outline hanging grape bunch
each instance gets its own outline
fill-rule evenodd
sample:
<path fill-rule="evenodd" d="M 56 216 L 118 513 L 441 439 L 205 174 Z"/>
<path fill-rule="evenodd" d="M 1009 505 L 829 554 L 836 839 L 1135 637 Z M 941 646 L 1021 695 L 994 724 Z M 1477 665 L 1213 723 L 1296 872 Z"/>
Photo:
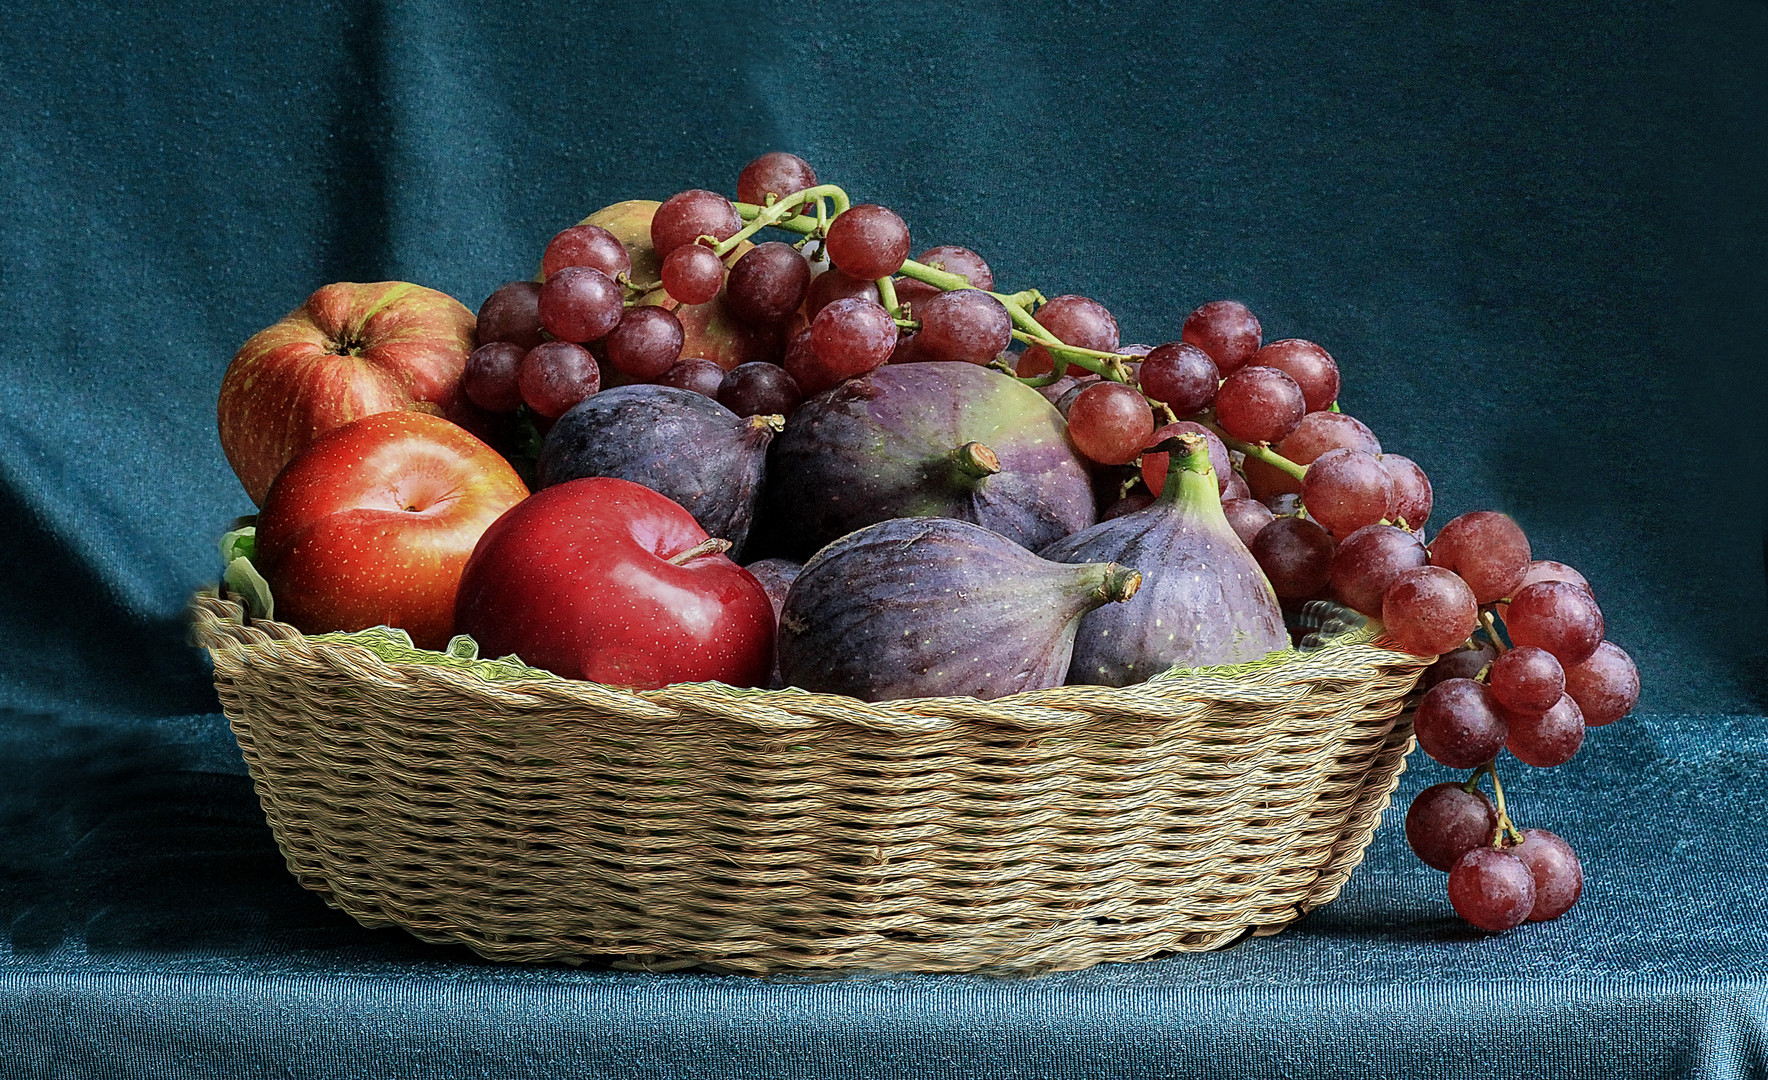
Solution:
<path fill-rule="evenodd" d="M 540 279 L 508 282 L 484 301 L 463 388 L 476 405 L 541 430 L 605 387 L 651 384 L 696 392 L 751 425 L 699 418 L 736 441 L 713 456 L 755 462 L 786 416 L 832 400 L 887 365 L 968 364 L 1037 389 L 1059 411 L 1068 446 L 1090 465 L 1090 489 L 1081 518 L 1071 507 L 1058 535 L 1147 510 L 1162 496 L 1174 455 L 1208 453 L 1222 516 L 1285 606 L 1329 598 L 1381 623 L 1391 646 L 1438 660 L 1422 676 L 1414 724 L 1419 746 L 1437 762 L 1472 775 L 1425 789 L 1405 815 L 1407 842 L 1427 865 L 1448 872 L 1448 899 L 1462 919 L 1491 932 L 1561 916 L 1580 896 L 1583 871 L 1570 845 L 1550 832 L 1516 826 L 1497 770 L 1504 753 L 1533 768 L 1569 762 L 1588 731 L 1628 714 L 1639 696 L 1639 676 L 1628 654 L 1605 639 L 1603 616 L 1588 582 L 1567 564 L 1535 559 L 1522 528 L 1501 512 L 1468 512 L 1426 536 L 1434 495 L 1425 471 L 1408 457 L 1386 452 L 1370 428 L 1339 408 L 1340 368 L 1323 346 L 1300 338 L 1266 342 L 1257 316 L 1235 300 L 1204 303 L 1184 319 L 1177 339 L 1153 346 L 1123 345 L 1117 319 L 1089 296 L 997 291 L 993 269 L 972 249 L 942 243 L 913 257 L 909 226 L 887 206 L 856 204 L 793 154 L 770 153 L 750 163 L 736 180 L 737 202 L 710 190 L 685 190 L 658 204 L 620 204 L 556 235 L 542 253 Z M 980 477 L 1002 470 L 998 449 L 968 443 L 952 468 Z"/>

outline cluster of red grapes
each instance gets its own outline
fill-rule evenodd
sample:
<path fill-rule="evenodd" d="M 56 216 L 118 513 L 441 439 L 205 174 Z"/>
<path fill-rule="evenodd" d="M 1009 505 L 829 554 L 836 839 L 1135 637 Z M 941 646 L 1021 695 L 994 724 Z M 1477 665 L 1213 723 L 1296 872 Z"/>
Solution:
<path fill-rule="evenodd" d="M 1331 598 L 1383 623 L 1388 640 L 1415 654 L 1442 657 L 1426 672 L 1414 726 L 1425 753 L 1453 768 L 1477 770 L 1466 783 L 1437 784 L 1420 795 L 1407 814 L 1407 839 L 1426 864 L 1449 871 L 1450 902 L 1467 921 L 1491 931 L 1563 914 L 1582 891 L 1582 870 L 1569 844 L 1544 830 L 1518 831 L 1508 816 L 1494 762 L 1503 750 L 1534 767 L 1560 765 L 1575 755 L 1587 728 L 1613 722 L 1632 708 L 1640 687 L 1632 659 L 1605 639 L 1602 614 L 1586 581 L 1563 563 L 1533 560 L 1528 539 L 1512 519 L 1495 511 L 1463 514 L 1425 541 L 1434 493 L 1417 463 L 1384 450 L 1369 427 L 1339 409 L 1340 369 L 1324 347 L 1301 338 L 1266 342 L 1257 316 L 1235 300 L 1205 303 L 1184 319 L 1180 341 L 1121 346 L 1118 322 L 1102 303 L 1080 295 L 1000 294 L 988 265 L 974 250 L 942 244 L 910 260 L 910 233 L 902 218 L 883 205 L 853 205 L 796 155 L 772 152 L 749 163 L 737 179 L 737 202 L 708 190 L 681 191 L 657 207 L 647 237 L 661 262 L 657 282 L 633 282 L 631 254 L 612 232 L 589 223 L 563 230 L 545 247 L 541 281 L 512 281 L 495 291 L 479 311 L 479 345 L 466 368 L 465 391 L 476 404 L 502 414 L 525 406 L 542 426 L 600 388 L 605 366 L 622 381 L 662 383 L 712 396 L 740 415 L 789 414 L 803 399 L 890 362 L 949 361 L 992 366 L 1039 388 L 1065 416 L 1074 448 L 1120 481 L 1109 517 L 1145 506 L 1161 493 L 1166 457 L 1149 449 L 1187 429 L 1208 438 L 1227 518 L 1286 603 Z M 768 355 L 727 371 L 713 360 L 684 355 L 684 326 L 672 309 L 718 301 Z M 794 243 L 748 239 L 769 224 L 800 237 Z M 1491 774 L 1496 804 L 1477 788 Z"/>

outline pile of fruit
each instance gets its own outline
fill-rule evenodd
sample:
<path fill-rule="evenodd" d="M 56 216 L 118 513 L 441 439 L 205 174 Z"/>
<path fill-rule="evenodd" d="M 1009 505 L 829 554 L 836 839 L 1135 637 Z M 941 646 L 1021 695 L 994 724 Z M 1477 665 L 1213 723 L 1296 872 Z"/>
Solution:
<path fill-rule="evenodd" d="M 1433 494 L 1425 472 L 1339 408 L 1340 370 L 1325 348 L 1300 338 L 1265 343 L 1257 317 L 1233 300 L 1202 304 L 1164 345 L 1125 345 L 1110 310 L 1087 296 L 996 291 L 993 271 L 975 251 L 946 244 L 911 253 L 909 227 L 885 206 L 854 204 L 795 155 L 771 153 L 743 169 L 734 201 L 706 189 L 612 205 L 550 240 L 535 278 L 508 282 L 473 312 L 445 294 L 407 283 L 332 284 L 241 348 L 221 385 L 221 444 L 260 512 L 249 550 L 281 617 L 308 632 L 401 626 L 420 647 L 441 648 L 456 634 L 560 675 L 640 689 L 698 680 L 846 694 L 868 700 L 956 694 L 987 698 L 1070 683 L 1128 686 L 1172 668 L 1252 662 L 1291 645 L 1284 611 L 1328 599 L 1379 621 L 1394 646 L 1431 657 L 1414 725 L 1425 752 L 1472 777 L 1425 790 L 1407 813 L 1407 837 L 1424 862 L 1449 872 L 1449 898 L 1463 918 L 1490 931 L 1563 914 L 1582 890 L 1582 868 L 1563 839 L 1512 824 L 1495 764 L 1503 751 L 1536 768 L 1569 761 L 1587 732 L 1630 711 L 1639 681 L 1628 655 L 1608 641 L 1593 591 L 1569 565 L 1534 559 L 1523 530 L 1499 512 L 1466 513 L 1425 541 Z"/>

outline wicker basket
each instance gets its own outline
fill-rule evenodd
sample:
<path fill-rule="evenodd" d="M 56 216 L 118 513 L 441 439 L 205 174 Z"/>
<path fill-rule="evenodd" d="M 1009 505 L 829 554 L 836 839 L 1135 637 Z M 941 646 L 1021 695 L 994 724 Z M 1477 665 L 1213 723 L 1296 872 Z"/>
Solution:
<path fill-rule="evenodd" d="M 986 702 L 952 697 L 869 704 L 831 695 L 686 684 L 640 693 L 546 676 L 510 679 L 429 663 L 389 661 L 360 644 L 306 637 L 286 623 L 244 619 L 239 604 L 202 593 L 191 603 L 195 639 L 213 655 L 215 683 L 279 845 L 300 882 L 367 926 L 399 925 L 425 941 L 459 943 L 490 959 L 771 972 L 793 969 L 1062 970 L 1224 946 L 1247 933 L 1270 934 L 1335 897 L 1362 857 L 1413 744 L 1405 702 L 1427 660 L 1358 640 L 1233 672 L 1191 672 L 1125 689 L 1066 687 Z"/>

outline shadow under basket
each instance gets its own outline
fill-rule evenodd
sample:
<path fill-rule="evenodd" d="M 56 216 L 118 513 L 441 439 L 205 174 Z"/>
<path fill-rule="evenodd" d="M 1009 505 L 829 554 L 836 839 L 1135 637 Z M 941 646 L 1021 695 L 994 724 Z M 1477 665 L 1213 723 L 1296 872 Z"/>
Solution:
<path fill-rule="evenodd" d="M 1406 699 L 1430 659 L 1383 648 L 1367 627 L 1318 648 L 1247 666 L 1176 673 L 1131 688 L 1063 687 L 994 700 L 927 698 L 872 704 L 834 695 L 685 683 L 643 693 L 555 677 L 501 662 L 399 659 L 340 635 L 305 636 L 286 623 L 244 618 L 240 605 L 205 592 L 191 601 L 194 639 L 212 654 L 216 686 L 277 842 L 300 883 L 368 927 L 398 925 L 424 941 L 462 944 L 491 960 L 593 962 L 656 970 L 691 966 L 754 974 L 795 970 L 1050 971 L 1224 947 L 1248 933 L 1271 934 L 1337 896 L 1371 840 L 1413 743 Z"/>

